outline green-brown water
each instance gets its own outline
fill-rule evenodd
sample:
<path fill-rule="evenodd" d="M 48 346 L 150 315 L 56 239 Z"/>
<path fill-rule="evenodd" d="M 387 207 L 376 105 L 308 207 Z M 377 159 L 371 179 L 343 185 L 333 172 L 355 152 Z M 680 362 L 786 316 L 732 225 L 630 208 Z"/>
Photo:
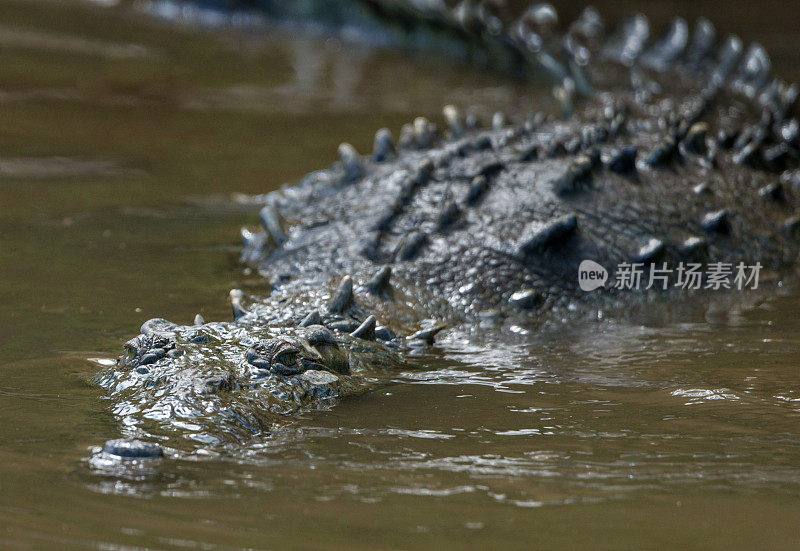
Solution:
<path fill-rule="evenodd" d="M 104 476 L 88 466 L 89 448 L 120 433 L 91 377 L 100 362 L 114 358 L 144 320 L 160 315 L 185 324 L 199 311 L 208 319 L 228 319 L 227 290 L 237 286 L 256 292 L 266 285 L 237 265 L 238 227 L 255 221 L 254 208 L 241 196 L 265 192 L 333 161 L 338 143 L 345 139 L 367 152 L 377 127 L 398 127 L 420 113 L 435 116 L 444 102 L 512 107 L 546 101 L 546 94 L 430 58 L 371 53 L 332 41 L 272 35 L 263 31 L 210 33 L 173 28 L 127 12 L 82 4 L 31 1 L 0 3 L 0 488 L 0 548 L 65 549 L 412 548 L 596 548 L 619 549 L 706 548 L 796 548 L 800 543 L 800 342 L 800 290 L 784 289 L 758 308 L 700 323 L 645 327 L 608 323 L 575 331 L 543 346 L 441 358 L 422 372 L 397 374 L 396 384 L 341 403 L 229 457 L 162 462 L 157 471 L 135 479 Z M 682 15 L 708 15 L 726 29 L 763 42 L 787 79 L 800 75 L 796 6 L 777 3 L 679 3 Z M 609 6 L 612 18 L 635 6 L 663 23 L 676 3 L 652 1 Z"/>

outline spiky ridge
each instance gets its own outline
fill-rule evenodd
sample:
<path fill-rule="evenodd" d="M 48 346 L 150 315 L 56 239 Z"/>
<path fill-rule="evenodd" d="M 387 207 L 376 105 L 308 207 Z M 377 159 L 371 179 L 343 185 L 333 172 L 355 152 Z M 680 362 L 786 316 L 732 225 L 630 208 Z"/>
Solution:
<path fill-rule="evenodd" d="M 798 125 L 790 116 L 798 96 L 797 89 L 771 76 L 769 58 L 757 43 L 746 49 L 736 36 L 718 42 L 712 24 L 699 20 L 692 36 L 685 21 L 676 18 L 662 38 L 651 41 L 648 20 L 639 14 L 628 19 L 608 38 L 597 13 L 590 8 L 561 35 L 554 32 L 552 17 L 534 17 L 530 13 L 491 39 L 514 45 L 527 62 L 541 64 L 541 52 L 560 51 L 563 55 L 548 65 L 566 71 L 554 90 L 566 109 L 572 108 L 577 79 L 591 80 L 597 91 L 564 119 L 534 113 L 523 118 L 496 115 L 488 128 L 479 128 L 476 120 L 450 105 L 444 109 L 445 132 L 421 117 L 403 128 L 396 147 L 385 128 L 377 132 L 373 156 L 361 158 L 349 144 L 340 146 L 341 163 L 266 197 L 268 221 L 280 211 L 283 226 L 265 225 L 270 237 L 248 237 L 245 257 L 274 282 L 279 294 L 327 284 L 347 273 L 364 282 L 382 265 L 393 265 L 392 283 L 403 297 L 414 297 L 422 317 L 461 319 L 489 310 L 509 311 L 520 307 L 514 293 L 533 293 L 542 298 L 533 310 L 548 310 L 599 298 L 577 291 L 577 266 L 582 259 L 593 259 L 611 268 L 620 263 L 691 260 L 759 262 L 773 269 L 796 261 Z"/>

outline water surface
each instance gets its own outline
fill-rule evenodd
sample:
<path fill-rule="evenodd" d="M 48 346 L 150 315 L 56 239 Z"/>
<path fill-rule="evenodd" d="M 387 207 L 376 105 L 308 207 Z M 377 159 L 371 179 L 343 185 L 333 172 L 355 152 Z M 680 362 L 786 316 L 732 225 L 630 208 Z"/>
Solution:
<path fill-rule="evenodd" d="M 575 329 L 552 341 L 490 353 L 436 354 L 418 371 L 398 374 L 392 384 L 308 416 L 238 452 L 165 461 L 152 471 L 112 477 L 86 463 L 90 448 L 120 433 L 91 377 L 148 318 L 162 316 L 186 324 L 199 312 L 207 319 L 228 319 L 227 291 L 236 286 L 258 294 L 267 284 L 238 265 L 238 227 L 255 222 L 256 208 L 249 199 L 333 162 L 338 143 L 344 140 L 367 152 L 377 127 L 397 128 L 421 113 L 436 118 L 444 102 L 506 108 L 552 108 L 546 90 L 509 83 L 502 76 L 454 65 L 433 56 L 374 52 L 325 37 L 285 36 L 263 28 L 211 32 L 163 24 L 123 9 L 39 1 L 11 1 L 0 4 L 0 304 L 0 548 L 46 549 L 406 548 L 410 547 L 471 548 L 482 546 L 573 548 L 797 548 L 800 537 L 800 430 L 798 423 L 800 347 L 800 291 L 789 285 L 776 290 L 765 303 L 743 312 L 667 324 L 601 323 Z M 765 44 L 782 76 L 799 75 L 797 7 L 778 2 L 725 2 L 617 2 L 603 10 L 613 19 L 631 9 L 646 11 L 662 26 L 677 6 L 685 16 L 709 15 L 725 29 Z"/>

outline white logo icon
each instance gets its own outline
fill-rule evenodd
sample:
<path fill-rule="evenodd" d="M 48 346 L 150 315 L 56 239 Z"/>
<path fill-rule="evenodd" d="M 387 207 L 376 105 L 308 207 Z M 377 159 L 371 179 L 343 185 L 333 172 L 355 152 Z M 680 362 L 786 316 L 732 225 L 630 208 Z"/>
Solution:
<path fill-rule="evenodd" d="M 580 288 L 584 291 L 589 292 L 601 287 L 603 287 L 608 278 L 608 272 L 603 266 L 592 260 L 584 260 L 579 264 L 578 275 L 578 280 Z"/>

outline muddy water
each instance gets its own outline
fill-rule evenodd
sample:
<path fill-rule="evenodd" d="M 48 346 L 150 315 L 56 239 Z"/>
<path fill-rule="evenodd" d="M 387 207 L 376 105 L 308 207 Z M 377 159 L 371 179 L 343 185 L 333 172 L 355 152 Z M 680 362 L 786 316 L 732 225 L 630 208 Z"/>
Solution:
<path fill-rule="evenodd" d="M 167 26 L 111 8 L 44 2 L 3 2 L 0 6 L 0 444 L 0 547 L 34 549 L 439 548 L 472 548 L 493 544 L 513 548 L 796 548 L 800 542 L 800 391 L 800 290 L 784 285 L 759 307 L 706 321 L 648 325 L 615 322 L 582 327 L 551 342 L 491 354 L 441 355 L 423 370 L 398 374 L 393 384 L 299 421 L 277 434 L 229 456 L 163 462 L 155 471 L 110 477 L 86 464 L 89 448 L 120 433 L 91 377 L 147 319 L 160 315 L 186 324 L 198 311 L 208 319 L 228 318 L 227 291 L 235 286 L 257 293 L 265 284 L 237 265 L 237 228 L 256 219 L 247 195 L 265 192 L 331 162 L 343 138 L 365 152 L 377 127 L 398 125 L 421 113 L 436 116 L 442 103 L 549 107 L 545 92 L 511 86 L 502 79 L 427 58 L 374 54 L 330 40 L 292 38 L 258 30 L 212 34 Z M 683 6 L 686 15 L 708 14 L 724 28 L 765 43 L 783 76 L 799 76 L 797 5 L 775 2 L 714 4 L 695 2 Z M 635 5 L 664 22 L 676 3 L 650 1 Z M 631 6 L 614 2 L 607 10 L 617 16 Z"/>

